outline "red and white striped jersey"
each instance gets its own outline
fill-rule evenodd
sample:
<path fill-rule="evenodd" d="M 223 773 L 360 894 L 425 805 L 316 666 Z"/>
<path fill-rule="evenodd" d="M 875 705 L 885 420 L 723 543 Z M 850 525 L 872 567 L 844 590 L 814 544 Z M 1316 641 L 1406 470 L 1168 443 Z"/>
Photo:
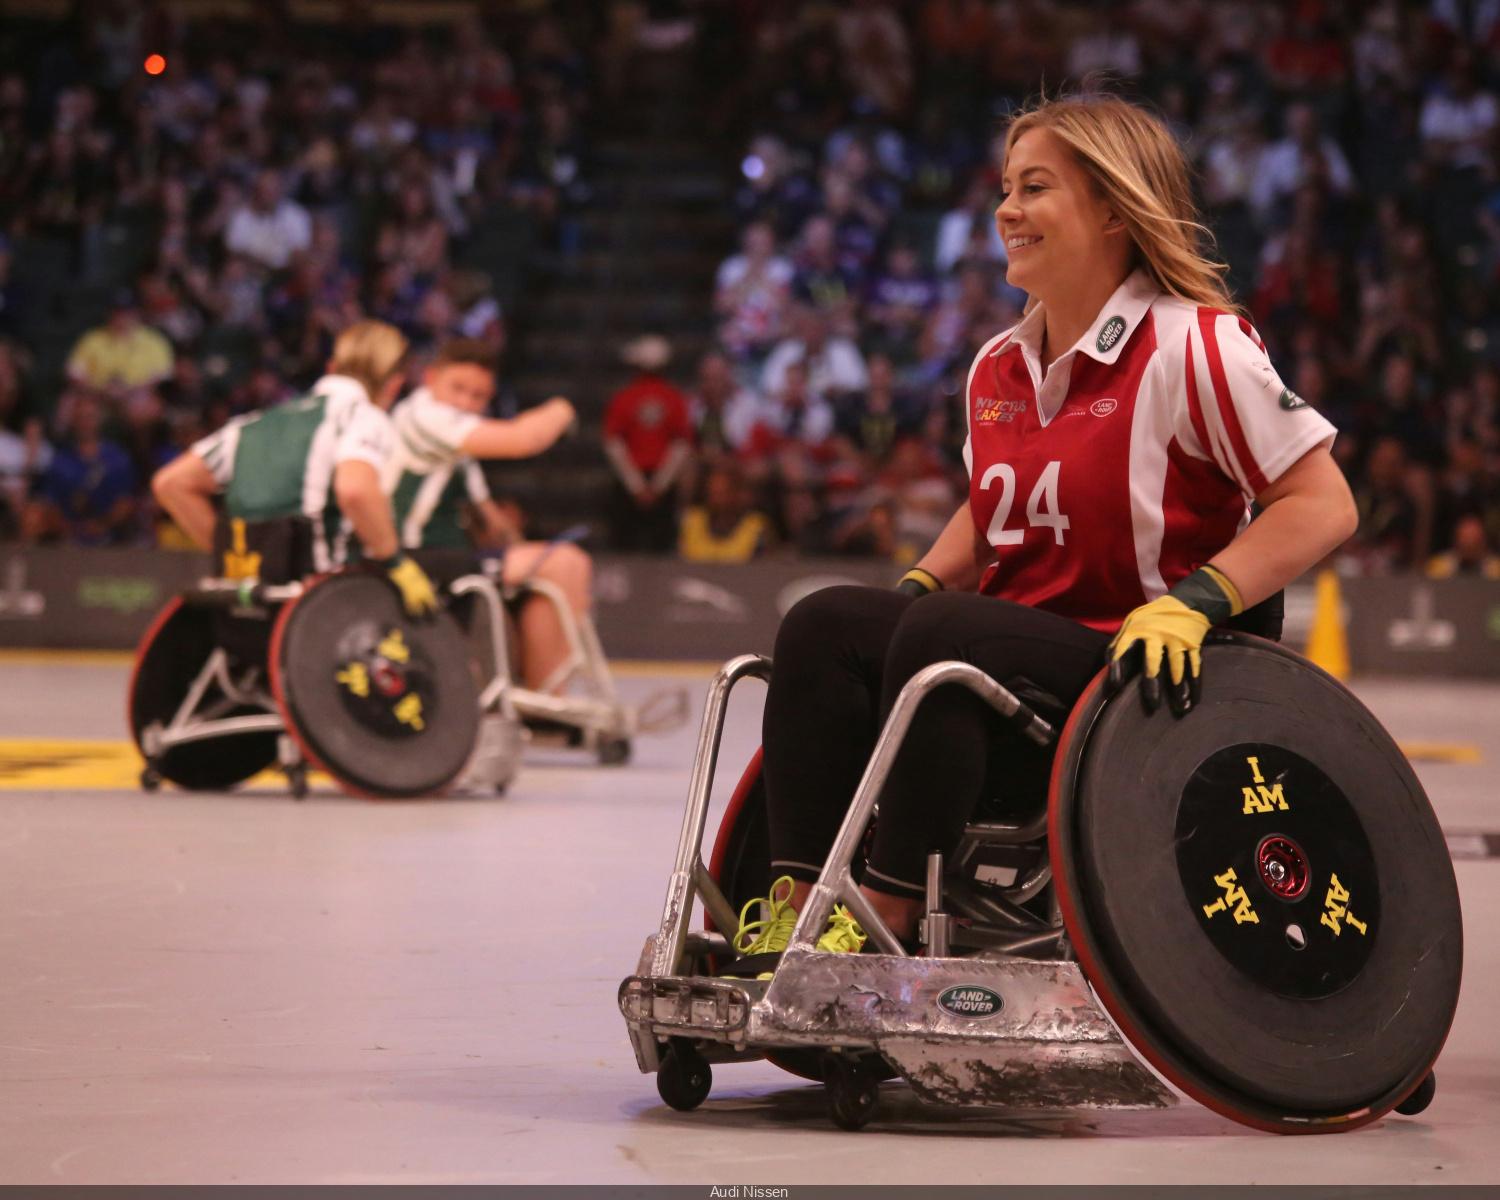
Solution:
<path fill-rule="evenodd" d="M 1131 610 L 1160 595 L 1227 545 L 1249 519 L 1249 503 L 1309 450 L 1333 442 L 1334 426 L 1284 386 L 1249 321 L 1164 294 L 1143 271 L 1136 271 L 1115 291 L 1085 335 L 1043 374 L 1040 358 L 1044 319 L 1041 306 L 981 348 L 970 370 L 967 385 L 968 438 L 963 455 L 970 475 L 970 512 L 997 555 L 980 583 L 981 592 L 1057 613 L 1111 633 Z"/>

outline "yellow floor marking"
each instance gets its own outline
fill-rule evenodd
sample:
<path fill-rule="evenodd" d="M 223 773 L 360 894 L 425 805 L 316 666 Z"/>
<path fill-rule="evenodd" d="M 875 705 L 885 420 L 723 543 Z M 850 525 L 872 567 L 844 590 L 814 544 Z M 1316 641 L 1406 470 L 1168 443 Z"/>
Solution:
<path fill-rule="evenodd" d="M 1402 741 L 1397 745 L 1411 761 L 1437 762 L 1466 765 L 1482 764 L 1483 756 L 1478 746 L 1470 743 L 1457 743 Z"/>
<path fill-rule="evenodd" d="M 138 788 L 142 759 L 134 744 L 127 741 L 38 739 L 0 739 L 0 791 L 134 790 Z M 265 770 L 237 789 L 287 791 L 285 776 L 275 770 Z M 309 784 L 332 786 L 332 780 L 320 773 L 309 774 Z"/>
<path fill-rule="evenodd" d="M 134 663 L 134 652 L 125 650 L 95 650 L 40 648 L 0 648 L 0 665 L 57 665 L 64 666 L 87 665 L 129 666 Z"/>

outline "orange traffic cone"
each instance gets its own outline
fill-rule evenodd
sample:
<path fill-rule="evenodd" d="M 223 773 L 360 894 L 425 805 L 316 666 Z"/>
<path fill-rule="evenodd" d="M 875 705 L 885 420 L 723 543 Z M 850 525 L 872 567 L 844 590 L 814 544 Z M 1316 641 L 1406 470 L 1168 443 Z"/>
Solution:
<path fill-rule="evenodd" d="M 1304 653 L 1309 660 L 1339 680 L 1347 680 L 1350 674 L 1349 652 L 1339 580 L 1334 570 L 1326 568 L 1318 572 L 1315 583 L 1315 609 Z"/>

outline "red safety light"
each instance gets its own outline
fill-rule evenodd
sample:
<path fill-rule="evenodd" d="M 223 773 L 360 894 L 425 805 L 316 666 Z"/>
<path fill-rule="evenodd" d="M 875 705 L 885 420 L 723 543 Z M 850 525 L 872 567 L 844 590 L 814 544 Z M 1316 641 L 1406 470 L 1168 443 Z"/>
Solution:
<path fill-rule="evenodd" d="M 151 54 L 144 60 L 144 69 L 148 75 L 157 76 L 163 74 L 167 66 L 165 57 L 159 54 Z"/>

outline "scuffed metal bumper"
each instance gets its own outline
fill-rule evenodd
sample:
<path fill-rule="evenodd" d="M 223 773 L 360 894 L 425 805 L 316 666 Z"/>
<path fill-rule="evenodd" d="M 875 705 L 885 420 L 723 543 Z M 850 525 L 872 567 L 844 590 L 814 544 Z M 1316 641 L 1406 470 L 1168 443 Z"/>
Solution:
<path fill-rule="evenodd" d="M 999 1105 L 1009 1107 L 1160 1107 L 1174 1102 L 1171 1093 L 1139 1063 L 1097 1005 L 1076 963 L 1018 959 L 906 958 L 874 954 L 840 955 L 792 949 L 783 957 L 770 983 L 724 978 L 631 976 L 620 985 L 619 1000 L 643 1071 L 655 1070 L 657 1041 L 675 1036 L 724 1045 L 733 1058 L 757 1057 L 776 1049 L 815 1048 L 877 1051 L 928 1101 L 954 1105 Z M 956 990 L 958 995 L 988 993 L 1001 999 L 994 1011 L 977 1014 L 956 1012 L 938 1001 Z"/>

